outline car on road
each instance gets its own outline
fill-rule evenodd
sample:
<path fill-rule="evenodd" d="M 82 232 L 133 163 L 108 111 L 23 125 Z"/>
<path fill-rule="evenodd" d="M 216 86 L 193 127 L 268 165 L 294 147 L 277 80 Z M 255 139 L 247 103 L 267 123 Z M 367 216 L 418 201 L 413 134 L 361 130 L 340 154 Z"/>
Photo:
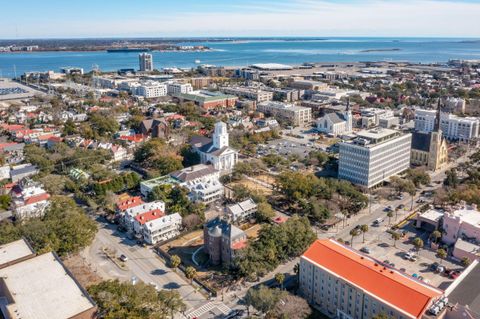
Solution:
<path fill-rule="evenodd" d="M 446 269 L 444 266 L 439 265 L 434 272 L 440 274 L 444 273 Z"/>
<path fill-rule="evenodd" d="M 401 210 L 405 208 L 405 205 L 403 204 L 401 204 L 396 207 L 398 208 L 396 209 Z"/>
<path fill-rule="evenodd" d="M 458 278 L 459 275 L 460 277 L 461 272 L 457 270 L 455 270 L 451 272 L 449 276 L 449 278 L 454 279 Z"/>
<path fill-rule="evenodd" d="M 367 247 L 363 247 L 359 250 L 364 253 L 369 254 L 371 253 L 371 250 Z"/>
<path fill-rule="evenodd" d="M 379 219 L 374 220 L 372 224 L 374 227 L 379 227 L 380 225 L 383 221 L 383 219 L 381 218 L 377 218 Z"/>
<path fill-rule="evenodd" d="M 429 269 L 435 272 L 440 265 L 438 262 L 435 262 L 431 264 L 429 268 L 431 268 Z"/>
<path fill-rule="evenodd" d="M 393 211 L 393 207 L 391 205 L 384 208 L 385 213 L 386 212 L 388 212 Z"/>
<path fill-rule="evenodd" d="M 227 315 L 222 318 L 225 319 L 231 319 L 239 317 L 243 315 L 244 313 L 244 311 L 243 310 L 233 309 Z"/>
<path fill-rule="evenodd" d="M 126 262 L 128 259 L 128 257 L 123 254 L 122 255 L 121 254 L 119 258 L 122 262 Z"/>
<path fill-rule="evenodd" d="M 403 195 L 397 195 L 395 198 L 398 200 L 403 200 L 404 199 Z"/>

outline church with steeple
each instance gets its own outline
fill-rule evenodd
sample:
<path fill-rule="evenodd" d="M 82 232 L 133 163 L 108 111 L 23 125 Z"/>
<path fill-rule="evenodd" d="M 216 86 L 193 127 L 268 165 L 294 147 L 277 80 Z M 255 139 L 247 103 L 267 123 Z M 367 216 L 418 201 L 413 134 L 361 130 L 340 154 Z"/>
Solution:
<path fill-rule="evenodd" d="M 317 131 L 324 133 L 329 134 L 336 136 L 346 135 L 353 132 L 353 119 L 352 112 L 350 108 L 350 103 L 348 98 L 345 111 L 341 112 L 336 112 L 325 114 L 322 118 L 317 119 L 316 124 Z"/>
<path fill-rule="evenodd" d="M 441 117 L 441 104 L 439 98 L 435 123 L 433 131 L 429 133 L 417 131 L 412 133 L 411 160 L 411 164 L 414 166 L 424 166 L 431 171 L 437 171 L 447 164 L 448 160 L 448 146 L 446 140 L 443 136 L 440 123 Z"/>
<path fill-rule="evenodd" d="M 203 136 L 196 136 L 192 137 L 190 144 L 195 152 L 199 154 L 201 163 L 206 164 L 210 164 L 214 166 L 214 168 L 222 172 L 227 172 L 233 169 L 238 160 L 238 152 L 235 150 L 229 147 L 229 136 L 227 126 L 224 122 L 216 122 L 213 135 L 211 139 Z"/>

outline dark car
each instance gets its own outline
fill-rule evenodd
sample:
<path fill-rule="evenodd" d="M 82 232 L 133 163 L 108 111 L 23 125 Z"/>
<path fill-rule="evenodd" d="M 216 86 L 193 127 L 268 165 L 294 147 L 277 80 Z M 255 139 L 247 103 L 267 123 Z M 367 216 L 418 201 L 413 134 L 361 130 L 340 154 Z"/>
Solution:
<path fill-rule="evenodd" d="M 435 272 L 439 266 L 439 263 L 437 262 L 435 262 L 430 265 L 430 270 L 434 271 Z"/>

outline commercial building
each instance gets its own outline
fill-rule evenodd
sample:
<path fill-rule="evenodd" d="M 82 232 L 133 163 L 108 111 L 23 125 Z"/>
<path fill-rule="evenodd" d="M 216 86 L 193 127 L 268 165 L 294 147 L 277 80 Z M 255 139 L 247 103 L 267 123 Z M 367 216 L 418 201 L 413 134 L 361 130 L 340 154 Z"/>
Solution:
<path fill-rule="evenodd" d="M 147 244 L 154 245 L 158 243 L 172 238 L 178 235 L 182 226 L 182 217 L 177 213 L 173 213 L 175 214 L 168 215 L 149 221 L 144 224 L 141 232 L 143 239 Z"/>
<path fill-rule="evenodd" d="M 442 291 L 426 284 L 390 267 L 385 267 L 379 261 L 362 254 L 351 248 L 330 239 L 315 241 L 300 259 L 299 276 L 299 289 L 302 296 L 314 307 L 330 318 L 353 319 L 370 319 L 382 314 L 395 319 L 422 318 L 431 307 L 440 303 L 444 306 L 444 295 Z"/>
<path fill-rule="evenodd" d="M 479 136 L 480 119 L 475 117 L 461 117 L 448 113 L 441 112 L 440 119 L 440 127 L 445 137 L 450 140 L 467 141 L 478 138 Z M 437 114 L 437 110 L 429 110 L 417 109 L 415 112 L 415 130 L 423 132 L 429 132 L 433 131 L 436 122 Z"/>
<path fill-rule="evenodd" d="M 196 78 L 192 78 L 190 81 L 192 85 L 194 90 L 202 89 L 209 86 L 212 82 L 212 79 L 209 77 L 200 77 Z"/>
<path fill-rule="evenodd" d="M 47 253 L 37 256 L 26 241 L 22 239 L 0 246 L 0 265 L 0 317 L 10 319 L 96 319 L 96 305 L 87 292 L 78 282 L 57 256 L 53 253 Z"/>
<path fill-rule="evenodd" d="M 375 108 L 362 108 L 361 111 L 361 128 L 370 128 L 380 126 L 385 128 L 389 128 L 399 123 L 399 119 L 394 116 L 394 112 L 392 110 Z"/>
<path fill-rule="evenodd" d="M 253 100 L 259 103 L 263 102 L 270 101 L 273 99 L 273 92 L 265 91 L 256 88 L 246 87 L 224 87 L 220 89 L 226 94 L 230 94 L 243 98 L 245 98 Z"/>
<path fill-rule="evenodd" d="M 369 188 L 375 186 L 384 181 L 388 181 L 390 177 L 398 174 L 404 171 L 410 167 L 410 161 L 411 143 L 412 135 L 389 129 L 378 128 L 359 132 L 354 140 L 339 143 L 339 169 L 338 178 L 347 180 L 355 184 Z"/>
<path fill-rule="evenodd" d="M 136 95 L 145 97 L 146 98 L 155 98 L 165 96 L 167 95 L 167 85 L 166 85 L 162 83 L 152 81 L 143 82 L 140 86 L 136 87 Z"/>
<path fill-rule="evenodd" d="M 280 121 L 286 122 L 293 126 L 299 126 L 309 124 L 312 120 L 312 115 L 311 108 L 293 105 L 280 102 L 275 102 L 271 101 L 257 104 L 257 111 L 270 115 Z"/>
<path fill-rule="evenodd" d="M 328 84 L 327 84 L 323 82 L 304 80 L 300 80 L 298 81 L 294 81 L 290 83 L 289 87 L 302 90 L 307 90 L 318 91 L 325 90 L 328 88 Z"/>
<path fill-rule="evenodd" d="M 146 53 L 140 53 L 139 56 L 139 70 L 145 72 L 149 72 L 153 71 L 153 58 L 152 54 Z"/>
<path fill-rule="evenodd" d="M 239 228 L 221 219 L 217 218 L 204 225 L 204 250 L 209 256 L 209 260 L 212 265 L 219 265 L 221 264 L 227 266 L 231 264 L 236 255 L 237 251 L 246 247 L 247 243 L 247 234 Z"/>
<path fill-rule="evenodd" d="M 214 168 L 222 172 L 227 172 L 232 170 L 238 161 L 238 152 L 235 150 L 229 147 L 229 136 L 227 126 L 224 122 L 216 122 L 213 137 L 212 139 L 200 136 L 196 136 L 192 137 L 190 144 L 193 148 L 200 156 L 201 163 L 205 164 L 209 163 L 213 165 Z"/>
<path fill-rule="evenodd" d="M 219 92 L 213 92 L 202 90 L 197 91 L 191 91 L 193 92 L 183 94 L 183 93 L 173 95 L 181 101 L 193 102 L 196 105 L 206 110 L 214 109 L 233 108 L 235 105 L 238 98 L 237 96 L 223 94 Z"/>
<path fill-rule="evenodd" d="M 224 186 L 219 182 L 220 172 L 211 165 L 199 164 L 171 173 L 170 176 L 179 181 L 181 186 L 186 187 L 189 191 L 189 197 L 192 202 L 201 202 L 207 204 L 213 202 L 222 198 L 224 193 Z"/>
<path fill-rule="evenodd" d="M 168 94 L 174 96 L 180 94 L 187 94 L 193 92 L 193 88 L 191 84 L 189 83 L 180 83 L 174 82 L 172 83 L 168 83 L 167 86 L 167 90 Z"/>

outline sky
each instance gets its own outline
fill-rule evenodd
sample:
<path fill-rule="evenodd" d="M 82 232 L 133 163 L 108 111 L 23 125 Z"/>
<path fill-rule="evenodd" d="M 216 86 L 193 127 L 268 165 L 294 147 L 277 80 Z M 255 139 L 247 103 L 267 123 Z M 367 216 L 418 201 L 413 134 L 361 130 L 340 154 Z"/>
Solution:
<path fill-rule="evenodd" d="M 315 36 L 319 37 L 336 36 L 449 37 L 480 37 L 480 0 L 286 0 L 87 0 L 0 0 L 0 39 L 108 37 L 193 37 L 220 36 L 224 37 L 245 36 Z"/>

